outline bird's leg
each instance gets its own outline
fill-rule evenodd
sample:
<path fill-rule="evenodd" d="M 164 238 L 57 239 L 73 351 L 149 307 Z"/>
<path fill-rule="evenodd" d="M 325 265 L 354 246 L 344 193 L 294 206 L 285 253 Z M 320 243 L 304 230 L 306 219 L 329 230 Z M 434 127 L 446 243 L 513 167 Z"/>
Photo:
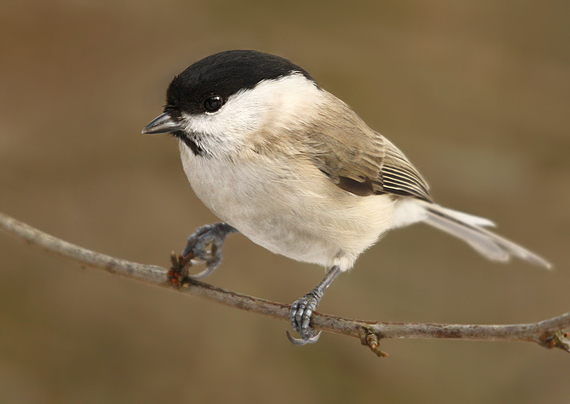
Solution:
<path fill-rule="evenodd" d="M 303 345 L 317 342 L 320 336 L 314 329 L 310 327 L 310 322 L 312 314 L 318 305 L 326 289 L 331 285 L 334 280 L 341 272 L 340 267 L 336 265 L 331 268 L 323 279 L 314 289 L 292 304 L 290 314 L 290 319 L 293 329 L 301 334 L 301 339 L 297 339 L 291 336 L 287 330 L 287 335 L 290 341 L 296 345 Z"/>
<path fill-rule="evenodd" d="M 188 276 L 193 279 L 198 279 L 203 278 L 211 274 L 218 266 L 222 259 L 222 249 L 226 236 L 239 231 L 226 223 L 220 222 L 203 226 L 197 229 L 188 239 L 182 254 L 183 258 L 190 256 L 192 258 L 197 258 L 206 262 L 207 268 L 199 274 Z M 211 245 L 211 251 L 207 251 L 208 245 Z"/>

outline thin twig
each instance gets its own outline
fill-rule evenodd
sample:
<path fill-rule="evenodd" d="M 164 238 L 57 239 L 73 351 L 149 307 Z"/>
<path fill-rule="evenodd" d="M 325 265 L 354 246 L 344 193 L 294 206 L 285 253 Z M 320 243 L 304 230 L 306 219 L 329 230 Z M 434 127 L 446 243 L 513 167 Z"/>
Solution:
<path fill-rule="evenodd" d="M 523 341 L 534 342 L 546 348 L 558 348 L 570 354 L 570 340 L 563 330 L 570 327 L 570 313 L 565 314 L 536 323 L 507 325 L 469 325 L 447 324 L 379 322 L 357 320 L 338 317 L 315 312 L 312 317 L 311 326 L 317 329 L 357 338 L 379 356 L 387 356 L 379 348 L 380 341 L 385 338 L 442 339 L 484 340 L 489 341 Z M 108 272 L 136 279 L 150 284 L 174 289 L 182 293 L 205 298 L 233 307 L 281 320 L 289 321 L 289 305 L 261 299 L 226 290 L 196 280 L 185 280 L 182 287 L 174 287 L 169 280 L 169 271 L 163 267 L 136 263 L 112 257 L 80 247 L 49 235 L 0 212 L 0 228 L 32 244 L 38 245 L 48 251 L 82 265 L 102 269 Z"/>

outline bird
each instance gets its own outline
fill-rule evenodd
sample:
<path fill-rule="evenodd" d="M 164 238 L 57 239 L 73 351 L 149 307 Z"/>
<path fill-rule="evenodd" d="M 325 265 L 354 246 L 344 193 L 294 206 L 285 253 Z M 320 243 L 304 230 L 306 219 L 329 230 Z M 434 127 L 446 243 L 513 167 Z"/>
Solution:
<path fill-rule="evenodd" d="M 368 126 L 347 104 L 321 87 L 307 71 L 285 58 L 253 50 L 228 50 L 208 56 L 195 62 L 172 80 L 166 92 L 166 103 L 161 114 L 144 127 L 142 134 L 169 133 L 178 140 L 183 169 L 196 195 L 221 221 L 198 228 L 188 239 L 182 255 L 196 257 L 207 264 L 207 268 L 193 278 L 202 278 L 212 273 L 222 261 L 222 248 L 227 235 L 239 232 L 261 247 L 294 260 L 321 265 L 329 270 L 318 285 L 291 305 L 290 320 L 293 329 L 301 338 L 286 335 L 296 345 L 315 343 L 321 335 L 311 325 L 311 317 L 327 289 L 339 275 L 351 269 L 359 255 L 375 243 L 389 230 L 422 222 L 462 240 L 488 259 L 503 262 L 515 257 L 546 268 L 552 266 L 544 258 L 489 230 L 495 224 L 488 219 L 450 209 L 435 203 L 428 184 L 406 156 L 388 139 Z"/>

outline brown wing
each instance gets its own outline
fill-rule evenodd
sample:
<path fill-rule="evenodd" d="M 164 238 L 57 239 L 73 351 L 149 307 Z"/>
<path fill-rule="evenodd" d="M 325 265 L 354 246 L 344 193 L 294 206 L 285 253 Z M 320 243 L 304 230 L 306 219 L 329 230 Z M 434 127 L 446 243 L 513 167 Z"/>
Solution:
<path fill-rule="evenodd" d="M 388 140 L 384 138 L 385 144 L 385 154 L 380 176 L 382 180 L 382 190 L 387 193 L 416 197 L 424 200 L 433 201 L 429 191 L 429 186 L 421 175 L 407 159 L 401 151 Z"/>
<path fill-rule="evenodd" d="M 307 145 L 315 165 L 333 181 L 339 187 L 354 194 L 362 196 L 387 193 L 405 196 L 410 196 L 430 201 L 429 186 L 419 173 L 399 150 L 383 136 L 369 128 L 347 105 L 335 98 L 338 110 L 334 111 L 328 110 L 322 112 L 306 138 Z"/>

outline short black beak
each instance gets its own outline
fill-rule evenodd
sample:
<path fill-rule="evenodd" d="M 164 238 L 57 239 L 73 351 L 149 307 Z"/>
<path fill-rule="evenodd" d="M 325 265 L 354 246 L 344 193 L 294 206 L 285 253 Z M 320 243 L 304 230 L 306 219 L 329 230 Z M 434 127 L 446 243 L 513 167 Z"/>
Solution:
<path fill-rule="evenodd" d="M 168 133 L 182 130 L 183 128 L 176 122 L 172 118 L 168 113 L 163 113 L 146 125 L 141 132 L 143 134 L 157 134 Z"/>

